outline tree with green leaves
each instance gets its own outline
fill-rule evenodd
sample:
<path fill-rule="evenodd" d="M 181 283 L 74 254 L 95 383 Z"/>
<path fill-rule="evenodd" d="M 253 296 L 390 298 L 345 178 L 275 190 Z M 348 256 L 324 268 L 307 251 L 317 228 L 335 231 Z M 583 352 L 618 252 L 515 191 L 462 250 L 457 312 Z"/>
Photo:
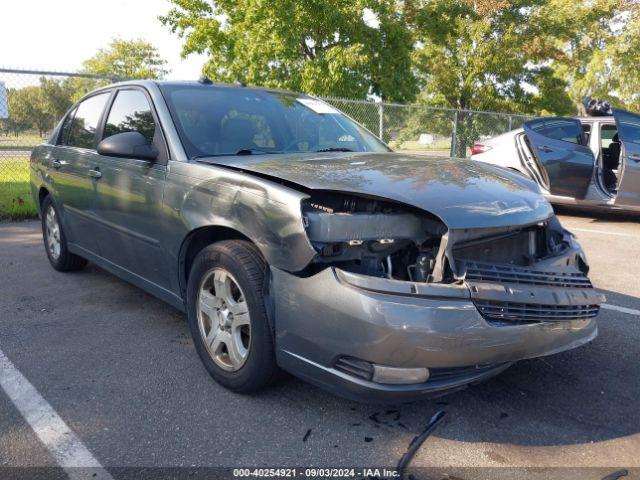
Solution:
<path fill-rule="evenodd" d="M 420 103 L 464 110 L 483 110 L 524 113 L 547 109 L 560 113 L 570 113 L 574 106 L 566 91 L 564 82 L 556 78 L 549 64 L 554 61 L 561 61 L 565 55 L 559 43 L 574 26 L 559 21 L 552 5 L 562 3 L 555 0 L 418 0 L 407 3 L 411 9 L 410 19 L 415 28 L 417 48 L 414 53 L 414 63 L 421 82 Z M 455 154 L 465 157 L 467 146 L 486 128 L 478 123 L 485 120 L 491 122 L 490 117 L 463 112 L 459 112 L 454 127 L 456 134 Z M 568 9 L 574 5 L 565 2 Z"/>
<path fill-rule="evenodd" d="M 142 39 L 130 40 L 115 39 L 105 48 L 99 49 L 95 55 L 83 63 L 82 73 L 106 76 L 116 79 L 129 79 L 133 78 L 142 79 L 161 79 L 169 72 L 166 68 L 167 62 L 160 55 L 156 47 Z"/>
<path fill-rule="evenodd" d="M 360 98 L 375 94 L 388 101 L 411 102 L 419 90 L 418 103 L 461 110 L 489 110 L 519 113 L 550 112 L 565 114 L 575 113 L 576 100 L 567 87 L 569 74 L 558 71 L 563 64 L 569 68 L 575 60 L 567 51 L 571 42 L 578 42 L 587 35 L 594 21 L 606 22 L 615 15 L 614 3 L 628 0 L 596 0 L 576 6 L 564 0 L 384 0 L 285 0 L 281 2 L 173 0 L 174 7 L 160 20 L 184 39 L 183 54 L 204 53 L 210 57 L 203 72 L 214 80 L 284 88 L 322 95 Z M 438 118 L 438 130 L 456 131 L 456 152 L 464 156 L 468 144 L 480 135 L 491 132 L 497 119 L 460 112 L 456 121 Z M 406 122 L 416 128 L 428 119 L 409 117 Z M 599 43 L 595 40 L 588 51 L 592 53 Z M 422 115 L 419 109 L 412 115 Z"/>
<path fill-rule="evenodd" d="M 40 88 L 43 99 L 45 113 L 56 121 L 63 116 L 66 111 L 71 107 L 74 102 L 74 97 L 77 93 L 76 87 L 67 79 L 62 81 L 52 78 L 40 77 Z"/>
<path fill-rule="evenodd" d="M 8 118 L 3 120 L 4 128 L 7 132 L 11 132 L 17 137 L 21 133 L 33 127 L 34 123 L 29 100 L 30 94 L 25 88 L 21 89 L 8 88 L 7 90 Z M 33 89 L 35 87 L 25 87 Z"/>
<path fill-rule="evenodd" d="M 16 135 L 28 129 L 37 129 L 40 136 L 43 136 L 52 126 L 55 119 L 50 111 L 50 106 L 40 86 L 29 86 L 19 89 L 13 89 L 8 92 L 9 120 L 10 127 Z"/>
<path fill-rule="evenodd" d="M 612 99 L 614 105 L 618 104 L 622 107 L 638 112 L 640 107 L 640 9 L 632 13 L 624 30 L 613 46 L 609 50 L 612 59 L 609 74 L 611 81 L 611 87 L 616 96 Z"/>
<path fill-rule="evenodd" d="M 9 118 L 2 121 L 4 129 L 18 135 L 26 130 L 37 129 L 41 136 L 50 131 L 58 120 L 72 105 L 88 92 L 119 78 L 161 78 L 167 73 L 165 60 L 161 59 L 155 47 L 145 41 L 139 40 L 126 41 L 122 40 L 113 40 L 107 48 L 101 49 L 91 58 L 84 62 L 82 72 L 109 77 L 104 79 L 96 78 L 70 77 L 63 80 L 41 77 L 40 84 L 7 91 L 9 114 Z"/>
<path fill-rule="evenodd" d="M 73 96 L 77 93 L 73 86 L 68 80 L 61 80 L 41 77 L 39 85 L 34 85 L 18 89 L 9 89 L 7 95 L 9 114 L 9 118 L 4 121 L 5 129 L 17 135 L 27 130 L 34 129 L 42 136 L 51 130 L 60 117 L 73 105 Z"/>
<path fill-rule="evenodd" d="M 393 0 L 282 0 L 278 2 L 256 2 L 252 0 L 171 0 L 175 6 L 160 20 L 184 39 L 183 55 L 201 53 L 210 56 L 203 72 L 212 80 L 232 83 L 238 81 L 250 84 L 302 91 L 320 95 L 364 98 L 368 95 L 376 95 L 391 101 L 411 101 L 417 92 L 411 62 L 412 36 L 402 11 Z"/>
<path fill-rule="evenodd" d="M 598 98 L 609 100 L 614 106 L 640 112 L 640 55 L 640 3 L 634 0 L 610 0 L 615 2 L 616 20 L 601 28 L 607 33 L 605 39 L 600 42 L 592 55 L 593 59 L 590 63 L 590 68 L 584 68 L 585 74 L 577 78 L 575 83 L 582 88 L 582 93 Z"/>
<path fill-rule="evenodd" d="M 563 0 L 550 0 L 544 9 L 549 15 L 548 23 L 553 30 L 559 32 L 555 40 L 556 46 L 562 54 L 551 60 L 549 65 L 553 73 L 553 79 L 562 85 L 571 104 L 564 109 L 559 109 L 553 104 L 545 105 L 541 113 L 566 113 L 562 110 L 585 114 L 582 103 L 586 96 L 603 99 L 611 99 L 612 87 L 611 67 L 617 65 L 620 59 L 612 54 L 621 32 L 626 29 L 627 6 L 628 0 L 595 0 L 588 2 L 567 2 Z"/>

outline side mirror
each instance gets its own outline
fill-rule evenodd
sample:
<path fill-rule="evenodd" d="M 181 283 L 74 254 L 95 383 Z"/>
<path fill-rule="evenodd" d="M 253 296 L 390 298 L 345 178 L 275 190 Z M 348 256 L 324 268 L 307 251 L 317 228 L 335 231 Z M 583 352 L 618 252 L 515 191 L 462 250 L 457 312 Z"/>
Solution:
<path fill-rule="evenodd" d="M 101 155 L 155 161 L 158 156 L 158 152 L 140 132 L 135 131 L 116 134 L 103 139 L 98 145 L 97 152 Z"/>

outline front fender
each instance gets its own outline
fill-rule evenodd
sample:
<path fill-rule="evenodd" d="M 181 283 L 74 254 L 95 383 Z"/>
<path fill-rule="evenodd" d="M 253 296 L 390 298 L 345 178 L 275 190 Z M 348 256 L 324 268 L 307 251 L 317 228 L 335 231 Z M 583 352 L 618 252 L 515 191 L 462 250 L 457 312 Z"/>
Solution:
<path fill-rule="evenodd" d="M 184 228 L 180 244 L 189 232 L 199 228 L 212 226 L 223 227 L 235 230 L 251 240 L 258 248 L 268 263 L 277 268 L 294 273 L 305 268 L 316 254 L 308 239 L 303 224 L 300 203 L 308 195 L 270 181 L 226 169 L 189 163 L 173 169 L 169 176 L 165 193 L 165 204 L 178 215 Z M 188 168 L 189 177 L 175 175 L 176 170 Z"/>

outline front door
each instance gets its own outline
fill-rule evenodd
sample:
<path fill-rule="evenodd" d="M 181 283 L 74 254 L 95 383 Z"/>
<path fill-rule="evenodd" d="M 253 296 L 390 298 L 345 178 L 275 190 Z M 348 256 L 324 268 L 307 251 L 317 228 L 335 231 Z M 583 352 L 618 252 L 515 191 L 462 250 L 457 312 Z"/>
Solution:
<path fill-rule="evenodd" d="M 140 131 L 160 152 L 157 161 L 113 157 L 100 155 L 93 166 L 101 176 L 97 182 L 96 209 L 100 231 L 98 238 L 100 253 L 102 257 L 134 274 L 165 288 L 169 286 L 168 259 L 163 253 L 161 241 L 164 222 L 162 203 L 167 160 L 166 147 L 149 99 L 144 90 L 132 87 L 117 91 L 105 120 L 103 138 L 129 131 Z"/>
<path fill-rule="evenodd" d="M 585 197 L 592 179 L 595 160 L 593 153 L 585 140 L 582 125 L 578 120 L 570 118 L 542 118 L 526 122 L 523 126 L 542 177 L 547 183 L 546 187 L 552 195 L 565 196 L 580 199 Z"/>
<path fill-rule="evenodd" d="M 613 110 L 614 115 L 618 130 L 618 134 L 622 147 L 622 152 L 621 167 L 622 175 L 618 187 L 618 193 L 615 201 L 615 205 L 640 207 L 640 115 L 620 110 Z"/>
<path fill-rule="evenodd" d="M 96 148 L 98 125 L 111 92 L 104 92 L 85 99 L 66 118 L 56 146 L 48 160 L 54 189 L 54 197 L 62 213 L 62 220 L 69 243 L 97 254 L 97 243 L 95 237 L 95 214 L 94 193 L 96 185 L 90 171 L 97 157 Z"/>

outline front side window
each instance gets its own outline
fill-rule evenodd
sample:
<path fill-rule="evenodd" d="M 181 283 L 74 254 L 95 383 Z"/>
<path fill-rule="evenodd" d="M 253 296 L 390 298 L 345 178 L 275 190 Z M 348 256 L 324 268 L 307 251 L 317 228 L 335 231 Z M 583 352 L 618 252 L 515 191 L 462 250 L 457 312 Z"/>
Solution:
<path fill-rule="evenodd" d="M 286 93 L 261 91 L 247 88 L 231 88 L 227 87 L 165 84 L 161 88 L 189 158 L 205 156 L 234 155 L 238 154 L 297 153 L 328 151 L 389 152 L 388 147 L 365 129 L 329 105 L 313 98 Z"/>
<path fill-rule="evenodd" d="M 156 126 L 150 105 L 144 93 L 139 90 L 123 90 L 118 92 L 108 115 L 105 125 L 103 137 L 104 138 L 120 133 L 135 131 L 140 132 L 151 143 L 154 137 Z"/>
<path fill-rule="evenodd" d="M 94 148 L 94 143 L 96 131 L 98 127 L 99 121 L 110 93 L 102 93 L 88 98 L 80 103 L 72 120 L 67 141 L 66 140 L 65 145 L 82 148 L 90 149 Z"/>

